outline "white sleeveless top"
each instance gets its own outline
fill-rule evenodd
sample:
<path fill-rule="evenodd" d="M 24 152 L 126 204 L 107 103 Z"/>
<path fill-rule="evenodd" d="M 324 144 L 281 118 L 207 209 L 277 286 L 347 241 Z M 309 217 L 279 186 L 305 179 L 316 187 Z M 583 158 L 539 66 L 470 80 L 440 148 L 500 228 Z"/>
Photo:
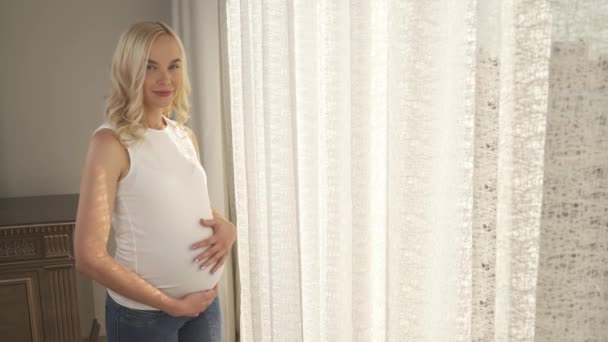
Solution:
<path fill-rule="evenodd" d="M 146 129 L 143 141 L 128 147 L 130 162 L 130 168 L 126 176 L 119 181 L 112 216 L 112 222 L 116 247 L 114 259 L 154 286 L 175 298 L 180 298 L 190 293 L 213 288 L 219 280 L 223 272 L 223 265 L 214 275 L 210 274 L 211 266 L 204 270 L 199 269 L 200 264 L 192 260 L 205 249 L 191 250 L 190 245 L 212 235 L 214 230 L 200 225 L 199 220 L 212 218 L 205 170 L 198 160 L 195 148 L 188 134 L 174 121 L 164 117 L 167 124 L 163 130 Z M 108 289 L 110 296 L 118 303 L 129 308 L 145 310 L 157 310 L 156 308 L 134 301 Z M 107 121 L 94 132 L 104 128 L 114 129 Z"/>

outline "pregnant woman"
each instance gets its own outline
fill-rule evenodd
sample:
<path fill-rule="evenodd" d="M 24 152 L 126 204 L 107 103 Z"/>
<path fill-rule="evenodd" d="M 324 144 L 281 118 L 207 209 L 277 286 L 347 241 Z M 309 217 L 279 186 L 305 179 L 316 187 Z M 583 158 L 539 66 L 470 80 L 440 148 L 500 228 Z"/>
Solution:
<path fill-rule="evenodd" d="M 106 329 L 108 341 L 153 342 L 221 342 L 221 316 L 217 286 L 225 261 L 236 238 L 236 227 L 210 207 L 206 174 L 201 164 L 195 136 L 185 125 L 188 119 L 190 83 L 187 76 L 184 49 L 180 39 L 168 26 L 160 22 L 145 22 L 133 25 L 121 36 L 113 58 L 111 69 L 112 90 L 106 106 L 106 121 L 92 135 L 82 174 L 75 237 L 75 252 L 77 269 L 108 288 L 106 300 Z M 107 244 L 111 226 L 117 246 L 114 256 L 107 255 Z"/>

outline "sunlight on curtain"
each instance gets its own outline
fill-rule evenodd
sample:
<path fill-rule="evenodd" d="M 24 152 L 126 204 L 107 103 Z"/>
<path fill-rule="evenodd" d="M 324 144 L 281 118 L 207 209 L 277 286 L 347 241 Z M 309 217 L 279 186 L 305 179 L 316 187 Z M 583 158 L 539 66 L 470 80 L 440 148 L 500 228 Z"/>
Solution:
<path fill-rule="evenodd" d="M 542 180 L 547 176 L 545 150 L 548 114 L 554 90 L 550 82 L 558 30 L 566 21 L 575 28 L 585 20 L 568 17 L 577 7 L 559 6 L 560 1 L 440 1 L 355 0 L 280 1 L 228 0 L 226 8 L 233 155 L 241 288 L 241 341 L 533 341 L 541 324 L 563 324 L 552 313 L 564 314 L 564 310 L 536 299 L 552 301 L 555 283 L 541 280 L 552 271 L 538 268 L 551 262 L 552 245 L 543 239 L 547 191 Z M 603 313 L 605 331 L 606 301 L 595 308 Z"/>
<path fill-rule="evenodd" d="M 608 341 L 608 122 L 608 2 L 601 0 L 573 1 L 560 0 L 551 2 L 553 15 L 549 107 L 547 122 L 547 133 L 539 271 L 538 277 L 536 342 L 566 341 Z"/>

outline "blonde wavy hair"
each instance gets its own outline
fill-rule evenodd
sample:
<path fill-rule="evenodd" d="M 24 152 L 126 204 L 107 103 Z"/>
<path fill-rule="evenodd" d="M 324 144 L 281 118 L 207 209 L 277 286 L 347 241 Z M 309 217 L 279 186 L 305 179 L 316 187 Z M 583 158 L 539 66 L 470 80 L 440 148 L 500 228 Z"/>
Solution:
<path fill-rule="evenodd" d="M 115 127 L 115 131 L 122 143 L 126 146 L 142 140 L 145 127 L 142 122 L 144 114 L 144 98 L 143 87 L 147 63 L 152 43 L 159 36 L 165 34 L 169 35 L 177 41 L 181 52 L 182 67 L 180 68 L 182 75 L 181 85 L 176 90 L 176 95 L 171 105 L 163 111 L 164 116 L 171 117 L 174 112 L 173 118 L 182 128 L 189 119 L 189 103 L 188 99 L 191 89 L 187 71 L 185 51 L 180 38 L 169 26 L 162 22 L 140 22 L 133 25 L 121 35 L 113 57 L 111 68 L 111 80 L 112 86 L 110 96 L 106 99 L 105 115 L 109 122 Z"/>

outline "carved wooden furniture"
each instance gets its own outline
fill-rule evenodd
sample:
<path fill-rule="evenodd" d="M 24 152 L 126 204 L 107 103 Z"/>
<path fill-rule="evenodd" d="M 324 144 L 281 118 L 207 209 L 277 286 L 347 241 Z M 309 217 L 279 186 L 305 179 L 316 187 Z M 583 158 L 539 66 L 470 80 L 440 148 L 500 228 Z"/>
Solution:
<path fill-rule="evenodd" d="M 10 342 L 80 342 L 80 331 L 72 239 L 78 199 L 78 195 L 47 196 L 0 199 L 0 340 Z"/>

